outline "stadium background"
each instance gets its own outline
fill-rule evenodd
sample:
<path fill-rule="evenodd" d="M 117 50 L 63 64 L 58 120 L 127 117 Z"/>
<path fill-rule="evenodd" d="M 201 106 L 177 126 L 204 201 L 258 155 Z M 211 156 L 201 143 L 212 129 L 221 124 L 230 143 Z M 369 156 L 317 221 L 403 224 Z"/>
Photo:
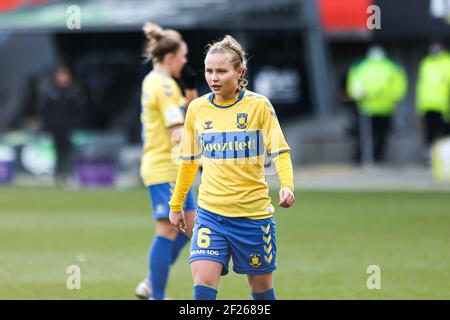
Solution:
<path fill-rule="evenodd" d="M 0 156 L 2 182 L 0 189 L 0 299 L 132 299 L 135 284 L 145 275 L 146 254 L 152 228 L 150 206 L 138 175 L 140 149 L 139 100 L 141 80 L 151 67 L 142 60 L 144 38 L 140 28 L 145 20 L 180 30 L 190 47 L 189 62 L 201 77 L 204 45 L 229 32 L 243 43 L 249 54 L 249 88 L 268 95 L 275 107 L 292 152 L 297 190 L 297 203 L 292 209 L 277 211 L 279 255 L 276 285 L 280 299 L 342 299 L 450 298 L 450 255 L 448 250 L 450 217 L 449 183 L 434 180 L 431 168 L 422 164 L 423 131 L 415 109 L 415 87 L 418 66 L 432 41 L 439 41 L 448 46 L 450 37 L 450 2 L 443 0 L 382 0 L 256 1 L 214 0 L 95 1 L 1 0 L 0 5 Z M 393 59 L 405 68 L 409 81 L 408 93 L 396 110 L 387 150 L 387 161 L 381 166 L 359 166 L 352 163 L 352 151 L 356 144 L 350 132 L 354 115 L 344 89 L 348 68 L 374 44 L 382 45 Z M 82 177 L 78 171 L 67 186 L 55 186 L 52 177 L 54 161 L 51 145 L 39 131 L 40 121 L 32 105 L 16 103 L 25 92 L 32 91 L 53 66 L 60 61 L 68 63 L 89 92 L 89 127 L 74 141 L 76 153 L 93 161 Z M 192 286 L 189 268 L 180 261 L 172 272 L 168 293 L 174 299 L 190 299 Z M 219 299 L 247 299 L 249 295 L 239 276 L 233 275 L 222 280 Z M 66 286 L 69 265 L 81 266 L 81 290 L 69 290 Z M 381 289 L 369 290 L 367 268 L 376 264 L 381 270 Z M 370 5 L 378 5 L 381 13 L 381 29 L 369 30 L 367 26 Z M 66 24 L 71 14 L 70 5 L 78 6 L 81 14 L 81 29 L 69 29 Z M 273 199 L 277 199 L 277 180 L 268 167 L 268 178 L 274 188 Z M 200 94 L 207 93 L 206 83 L 201 79 L 198 87 Z M 104 172 L 103 180 L 95 176 L 98 171 Z"/>

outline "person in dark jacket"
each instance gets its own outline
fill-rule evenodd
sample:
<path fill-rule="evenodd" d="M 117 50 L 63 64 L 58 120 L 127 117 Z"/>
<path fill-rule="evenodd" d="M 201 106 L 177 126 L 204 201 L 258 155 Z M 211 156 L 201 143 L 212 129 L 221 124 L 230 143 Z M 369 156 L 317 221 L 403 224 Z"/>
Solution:
<path fill-rule="evenodd" d="M 55 145 L 57 158 L 55 172 L 55 176 L 57 180 L 63 182 L 69 174 L 71 162 L 71 145 L 70 136 L 75 129 L 82 128 L 87 116 L 86 94 L 80 85 L 74 81 L 72 73 L 68 67 L 64 65 L 59 65 L 54 71 L 51 78 L 44 80 L 39 86 L 37 113 L 41 120 L 42 126 L 42 130 L 49 133 L 52 137 Z"/>

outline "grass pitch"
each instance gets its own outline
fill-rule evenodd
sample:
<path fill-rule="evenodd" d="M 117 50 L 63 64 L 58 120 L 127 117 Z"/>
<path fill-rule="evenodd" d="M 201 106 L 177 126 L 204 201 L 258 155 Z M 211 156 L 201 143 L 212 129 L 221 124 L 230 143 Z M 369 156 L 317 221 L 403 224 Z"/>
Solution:
<path fill-rule="evenodd" d="M 274 216 L 277 222 L 278 269 L 275 273 L 275 285 L 277 297 L 283 299 L 450 299 L 450 196 L 445 193 L 363 192 L 297 192 L 295 207 L 288 209 L 278 209 Z M 135 285 L 146 276 L 148 250 L 153 234 L 154 224 L 146 190 L 142 188 L 124 191 L 108 190 L 91 190 L 69 191 L 50 188 L 25 188 L 0 186 L 0 299 L 134 299 Z M 173 299 L 192 299 L 192 282 L 188 261 L 188 251 L 186 247 L 171 272 L 167 293 Z M 245 276 L 231 273 L 221 279 L 218 299 L 249 299 L 250 295 Z M 66 288 L 67 268 L 72 265 L 80 266 L 81 273 L 81 289 L 70 290 Z M 367 267 L 376 264 L 381 270 L 381 289 L 369 290 L 366 285 L 368 277 Z M 278 197 L 273 193 L 273 202 L 277 203 Z"/>

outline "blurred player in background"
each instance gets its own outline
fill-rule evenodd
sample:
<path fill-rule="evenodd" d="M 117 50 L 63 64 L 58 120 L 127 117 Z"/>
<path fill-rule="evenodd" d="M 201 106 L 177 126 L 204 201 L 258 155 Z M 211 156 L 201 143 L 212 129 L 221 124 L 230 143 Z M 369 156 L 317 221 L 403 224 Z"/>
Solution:
<path fill-rule="evenodd" d="M 156 234 L 149 251 L 149 274 L 147 279 L 140 283 L 136 289 L 136 295 L 141 299 L 151 298 L 157 300 L 164 299 L 170 267 L 175 261 L 192 234 L 193 224 L 197 206 L 194 191 L 188 190 L 184 204 L 187 227 L 181 232 L 175 227 L 170 224 L 168 203 L 172 193 L 178 169 L 179 146 L 185 115 L 186 102 L 181 90 L 174 78 L 180 78 L 187 59 L 188 49 L 180 34 L 175 30 L 163 29 L 151 23 L 146 23 L 143 30 L 148 40 L 145 56 L 153 61 L 153 70 L 144 78 L 142 86 L 142 111 L 141 116 L 143 143 L 143 153 L 141 161 L 141 177 L 151 197 L 153 213 L 156 223 Z M 191 98 L 197 97 L 192 72 L 183 85 Z"/>
<path fill-rule="evenodd" d="M 233 260 L 233 268 L 236 273 L 247 275 L 253 298 L 266 300 L 275 299 L 272 274 L 276 267 L 275 263 L 276 257 L 275 222 L 272 216 L 274 211 L 268 192 L 268 186 L 264 178 L 264 160 L 267 150 L 273 159 L 281 182 L 280 199 L 279 206 L 288 208 L 294 203 L 293 171 L 290 156 L 290 149 L 284 138 L 273 107 L 267 98 L 247 90 L 245 76 L 247 60 L 241 46 L 232 36 L 226 36 L 223 40 L 209 46 L 205 61 L 205 77 L 212 92 L 193 101 L 188 108 L 182 139 L 182 161 L 178 174 L 175 189 L 170 202 L 170 219 L 173 225 L 181 229 L 189 228 L 187 212 L 182 209 L 185 197 L 192 184 L 198 168 L 200 156 L 203 167 L 202 179 L 199 195 L 199 205 L 190 250 L 190 259 L 194 285 L 194 300 L 212 300 L 216 298 L 220 275 L 227 275 L 230 256 Z"/>

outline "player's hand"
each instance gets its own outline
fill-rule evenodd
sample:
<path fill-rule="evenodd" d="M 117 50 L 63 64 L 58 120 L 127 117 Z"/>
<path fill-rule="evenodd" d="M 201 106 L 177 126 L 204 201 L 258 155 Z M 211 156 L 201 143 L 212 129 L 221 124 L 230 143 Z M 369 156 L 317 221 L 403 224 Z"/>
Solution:
<path fill-rule="evenodd" d="M 177 227 L 177 229 L 185 233 L 186 233 L 186 223 L 184 213 L 183 211 L 179 212 L 176 212 L 170 211 L 169 215 L 169 219 L 170 221 L 173 226 Z"/>
<path fill-rule="evenodd" d="M 292 205 L 295 201 L 295 197 L 293 192 L 290 188 L 286 187 L 284 187 L 280 189 L 279 196 L 280 199 L 279 204 L 280 207 L 287 208 L 291 207 Z"/>
<path fill-rule="evenodd" d="M 172 130 L 170 130 L 171 134 L 171 138 L 172 142 L 176 143 L 176 144 L 180 143 L 182 135 L 183 128 L 184 127 L 180 126 L 178 127 L 177 127 Z"/>

